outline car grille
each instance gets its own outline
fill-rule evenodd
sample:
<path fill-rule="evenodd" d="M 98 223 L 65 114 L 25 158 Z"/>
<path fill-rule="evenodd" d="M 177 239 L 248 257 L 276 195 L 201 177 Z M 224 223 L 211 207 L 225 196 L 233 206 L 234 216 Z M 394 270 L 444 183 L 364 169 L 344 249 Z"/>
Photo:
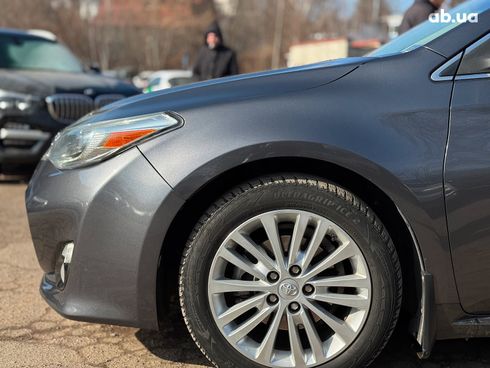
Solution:
<path fill-rule="evenodd" d="M 87 114 L 101 107 L 124 98 L 126 96 L 114 94 L 108 94 L 100 95 L 93 99 L 88 96 L 80 94 L 55 94 L 46 98 L 48 110 L 53 119 L 64 124 L 70 124 Z"/>

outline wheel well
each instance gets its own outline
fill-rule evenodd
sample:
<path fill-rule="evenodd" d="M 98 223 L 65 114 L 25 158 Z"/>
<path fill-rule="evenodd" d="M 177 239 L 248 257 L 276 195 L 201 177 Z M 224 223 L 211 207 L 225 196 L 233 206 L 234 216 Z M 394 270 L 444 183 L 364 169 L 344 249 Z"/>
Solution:
<path fill-rule="evenodd" d="M 227 191 L 244 181 L 261 176 L 277 173 L 290 173 L 298 175 L 302 174 L 315 176 L 334 183 L 349 190 L 363 200 L 368 206 L 372 208 L 388 230 L 397 250 L 402 267 L 403 283 L 403 309 L 402 314 L 403 320 L 408 322 L 417 317 L 420 310 L 421 292 L 421 269 L 416 246 L 404 220 L 391 199 L 382 191 L 370 181 L 355 173 L 340 166 L 314 159 L 282 158 L 260 160 L 234 168 L 215 178 L 197 191 L 185 204 L 176 216 L 167 232 L 161 252 L 157 284 L 157 294 L 159 319 L 165 315 L 165 308 L 178 300 L 178 275 L 181 256 L 187 240 L 194 226 L 206 209 Z"/>

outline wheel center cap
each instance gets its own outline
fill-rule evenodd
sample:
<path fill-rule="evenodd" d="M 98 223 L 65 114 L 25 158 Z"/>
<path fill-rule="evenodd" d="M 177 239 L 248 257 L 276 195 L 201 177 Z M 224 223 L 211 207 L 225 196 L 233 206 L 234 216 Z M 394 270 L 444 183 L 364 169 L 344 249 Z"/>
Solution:
<path fill-rule="evenodd" d="M 295 298 L 299 293 L 299 287 L 296 281 L 295 281 L 291 279 L 287 279 L 280 283 L 279 287 L 278 288 L 278 292 L 281 297 L 287 300 L 291 300 Z"/>

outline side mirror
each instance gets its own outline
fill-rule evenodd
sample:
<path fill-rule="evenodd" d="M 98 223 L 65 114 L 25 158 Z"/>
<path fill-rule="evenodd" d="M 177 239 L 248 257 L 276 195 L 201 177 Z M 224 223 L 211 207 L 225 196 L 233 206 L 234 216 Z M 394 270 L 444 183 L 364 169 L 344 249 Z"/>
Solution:
<path fill-rule="evenodd" d="M 102 71 L 100 65 L 97 63 L 93 63 L 89 65 L 89 70 L 95 73 L 100 74 Z"/>

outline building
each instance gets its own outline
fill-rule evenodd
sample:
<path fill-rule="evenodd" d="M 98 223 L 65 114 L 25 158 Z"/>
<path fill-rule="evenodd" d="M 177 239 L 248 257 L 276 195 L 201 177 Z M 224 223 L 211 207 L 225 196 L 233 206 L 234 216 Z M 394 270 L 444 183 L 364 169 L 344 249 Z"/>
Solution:
<path fill-rule="evenodd" d="M 290 67 L 297 66 L 335 59 L 347 57 L 349 50 L 349 41 L 345 38 L 338 38 L 332 39 L 313 40 L 295 44 L 290 47 L 288 57 L 288 66 Z"/>

